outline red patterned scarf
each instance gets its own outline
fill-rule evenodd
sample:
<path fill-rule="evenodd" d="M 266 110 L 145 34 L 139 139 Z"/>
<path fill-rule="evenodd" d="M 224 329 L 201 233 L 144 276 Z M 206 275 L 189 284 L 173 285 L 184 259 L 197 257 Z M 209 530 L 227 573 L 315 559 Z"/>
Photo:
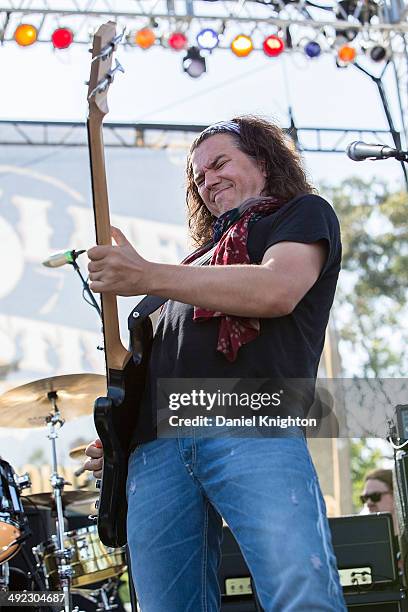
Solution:
<path fill-rule="evenodd" d="M 277 210 L 280 206 L 273 197 L 261 197 L 251 198 L 238 208 L 226 212 L 213 223 L 213 236 L 214 242 L 219 242 L 213 254 L 209 265 L 224 265 L 251 264 L 247 249 L 248 230 L 253 223 Z M 240 347 L 256 338 L 260 331 L 260 322 L 258 318 L 240 317 L 212 311 L 197 307 L 194 307 L 193 321 L 202 322 L 218 316 L 220 320 L 217 349 L 231 362 L 235 361 Z M 187 264 L 192 262 L 203 250 L 199 250 L 186 259 L 183 263 Z"/>

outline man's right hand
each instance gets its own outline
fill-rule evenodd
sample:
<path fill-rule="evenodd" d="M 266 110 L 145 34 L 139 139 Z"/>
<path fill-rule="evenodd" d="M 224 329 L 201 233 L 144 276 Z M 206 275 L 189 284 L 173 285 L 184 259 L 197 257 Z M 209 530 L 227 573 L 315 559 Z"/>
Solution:
<path fill-rule="evenodd" d="M 90 458 L 85 462 L 83 466 L 85 470 L 93 471 L 93 474 L 96 479 L 100 479 L 102 477 L 103 459 L 103 449 L 101 440 L 98 438 L 89 444 L 85 450 L 85 454 Z"/>

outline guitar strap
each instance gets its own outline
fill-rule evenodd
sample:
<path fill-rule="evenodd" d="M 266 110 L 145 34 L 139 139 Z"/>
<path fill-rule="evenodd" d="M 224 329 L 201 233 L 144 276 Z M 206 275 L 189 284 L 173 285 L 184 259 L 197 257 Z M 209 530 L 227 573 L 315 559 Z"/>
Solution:
<path fill-rule="evenodd" d="M 131 312 L 128 318 L 128 328 L 131 334 L 137 324 L 138 325 L 168 301 L 168 298 L 163 298 L 159 296 L 151 296 L 147 295 L 139 302 Z M 190 264 L 195 266 L 200 265 L 208 265 L 215 250 L 218 244 L 217 243 L 207 250 L 199 257 Z M 196 251 L 200 251 L 206 247 L 201 247 Z"/>

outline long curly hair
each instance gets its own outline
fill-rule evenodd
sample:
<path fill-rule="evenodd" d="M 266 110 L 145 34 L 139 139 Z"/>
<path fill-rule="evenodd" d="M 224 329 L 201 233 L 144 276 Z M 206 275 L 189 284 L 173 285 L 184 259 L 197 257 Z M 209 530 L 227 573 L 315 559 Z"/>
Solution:
<path fill-rule="evenodd" d="M 212 236 L 212 224 L 215 218 L 206 207 L 200 196 L 194 180 L 192 165 L 192 154 L 205 140 L 216 134 L 225 133 L 232 137 L 241 151 L 256 161 L 259 165 L 263 164 L 266 170 L 267 176 L 264 190 L 262 195 L 273 196 L 281 206 L 298 195 L 316 192 L 315 188 L 310 184 L 303 168 L 300 157 L 281 128 L 274 124 L 260 117 L 251 115 L 235 116 L 231 121 L 239 126 L 239 135 L 227 128 L 218 130 L 214 133 L 204 131 L 193 141 L 187 158 L 186 173 L 186 199 L 189 231 L 193 243 L 197 246 L 201 246 L 210 240 Z"/>

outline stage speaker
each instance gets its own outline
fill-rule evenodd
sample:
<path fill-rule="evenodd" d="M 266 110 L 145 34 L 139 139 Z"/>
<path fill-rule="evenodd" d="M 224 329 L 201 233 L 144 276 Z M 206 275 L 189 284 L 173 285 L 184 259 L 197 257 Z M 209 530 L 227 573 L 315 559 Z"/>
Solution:
<path fill-rule="evenodd" d="M 401 589 L 402 590 L 388 591 L 379 591 L 356 594 L 345 594 L 347 609 L 351 612 L 408 612 L 408 603 L 406 597 L 406 591 Z"/>
<path fill-rule="evenodd" d="M 398 525 L 399 529 L 399 542 L 401 554 L 403 561 L 403 571 L 406 585 L 408 582 L 408 570 L 407 566 L 408 556 L 408 454 L 404 451 L 397 451 L 395 459 L 395 469 L 393 473 L 393 481 L 394 497 L 397 514 Z"/>

